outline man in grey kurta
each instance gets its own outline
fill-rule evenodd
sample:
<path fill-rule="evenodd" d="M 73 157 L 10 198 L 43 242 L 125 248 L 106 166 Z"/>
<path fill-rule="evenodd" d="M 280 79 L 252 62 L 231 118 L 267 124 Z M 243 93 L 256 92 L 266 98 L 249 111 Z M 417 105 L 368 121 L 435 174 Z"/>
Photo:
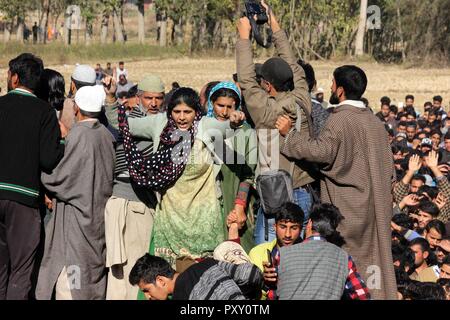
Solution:
<path fill-rule="evenodd" d="M 56 299 L 67 299 L 82 300 L 105 299 L 106 285 L 104 212 L 106 203 L 112 192 L 115 158 L 114 137 L 96 118 L 100 113 L 105 95 L 101 87 L 82 87 L 75 96 L 75 113 L 77 121 L 66 138 L 65 156 L 51 175 L 43 174 L 41 180 L 53 199 L 53 210 L 45 229 L 45 249 L 39 273 L 36 294 L 36 299 L 51 299 L 54 290 L 56 289 Z"/>
<path fill-rule="evenodd" d="M 394 168 L 393 159 L 388 140 L 388 135 L 383 125 L 360 100 L 366 89 L 367 78 L 363 70 L 355 66 L 343 66 L 335 70 L 332 88 L 333 94 L 330 103 L 337 105 L 319 136 L 314 139 L 310 137 L 308 132 L 292 130 L 292 122 L 286 118 L 278 118 L 277 127 L 282 135 L 286 135 L 286 140 L 280 147 L 283 154 L 289 157 L 319 163 L 323 177 L 321 184 L 321 197 L 323 202 L 334 204 L 346 218 L 338 228 L 346 242 L 344 248 L 353 258 L 374 299 L 396 299 L 396 281 L 392 262 L 390 221 L 392 216 L 392 188 Z"/>

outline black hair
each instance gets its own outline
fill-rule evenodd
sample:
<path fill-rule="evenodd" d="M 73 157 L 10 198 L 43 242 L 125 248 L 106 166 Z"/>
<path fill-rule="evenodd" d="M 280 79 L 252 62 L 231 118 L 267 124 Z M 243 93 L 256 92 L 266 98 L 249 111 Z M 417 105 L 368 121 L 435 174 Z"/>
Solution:
<path fill-rule="evenodd" d="M 65 98 L 65 81 L 63 76 L 58 72 L 54 70 L 50 69 L 44 69 L 41 76 L 41 80 L 38 88 L 36 92 L 36 96 L 43 100 L 48 102 L 51 107 L 59 111 L 63 109 Z"/>
<path fill-rule="evenodd" d="M 120 65 L 124 65 L 124 61 L 120 61 L 119 64 Z"/>
<path fill-rule="evenodd" d="M 363 102 L 366 107 L 370 106 L 369 105 L 369 103 L 368 99 L 367 99 L 363 97 L 359 100 L 361 100 Z"/>
<path fill-rule="evenodd" d="M 346 98 L 349 100 L 360 100 L 366 90 L 368 81 L 365 72 L 357 66 L 350 65 L 346 65 L 336 69 L 333 74 L 337 87 L 341 87 L 344 89 Z"/>
<path fill-rule="evenodd" d="M 399 261 L 399 265 L 398 268 L 403 271 L 410 275 L 415 271 L 415 256 L 413 251 L 408 247 L 406 247 L 401 244 L 395 244 L 392 246 L 392 250 L 393 262 Z M 408 271 L 406 271 L 406 267 L 409 267 Z"/>
<path fill-rule="evenodd" d="M 419 174 L 415 174 L 412 178 L 411 181 L 415 180 L 419 180 L 423 182 L 424 184 L 426 183 L 426 179 L 423 175 Z"/>
<path fill-rule="evenodd" d="M 405 126 L 405 127 L 409 124 L 405 121 L 400 121 L 398 125 L 399 126 Z"/>
<path fill-rule="evenodd" d="M 442 288 L 443 288 L 446 293 L 446 295 L 450 295 L 450 279 L 443 278 L 439 278 L 436 283 Z"/>
<path fill-rule="evenodd" d="M 413 121 L 409 121 L 411 122 L 406 122 L 407 126 L 406 124 L 407 128 L 409 127 L 413 127 L 417 129 L 417 122 Z"/>
<path fill-rule="evenodd" d="M 434 229 L 443 237 L 447 236 L 446 235 L 446 230 L 445 225 L 442 221 L 435 219 L 431 221 L 426 225 L 425 229 L 429 232 L 432 230 L 430 229 Z"/>
<path fill-rule="evenodd" d="M 419 237 L 420 238 L 416 238 L 411 241 L 410 240 L 409 247 L 415 246 L 413 245 L 418 245 L 421 247 L 421 251 L 430 253 L 431 251 L 430 245 L 429 244 L 427 240 L 423 238 Z"/>
<path fill-rule="evenodd" d="M 183 87 L 174 91 L 168 104 L 167 113 L 169 118 L 171 117 L 171 113 L 176 106 L 183 103 L 197 112 L 202 112 L 199 96 L 197 92 L 191 88 Z"/>
<path fill-rule="evenodd" d="M 430 108 L 434 105 L 429 101 L 428 101 L 424 103 L 424 108 L 426 112 L 427 107 Z"/>
<path fill-rule="evenodd" d="M 238 83 L 238 74 L 236 73 L 235 72 L 232 76 L 233 81 L 236 83 Z"/>
<path fill-rule="evenodd" d="M 405 289 L 404 294 L 404 298 L 414 300 L 446 300 L 446 296 L 445 291 L 439 284 L 430 282 L 411 281 L 411 282 Z"/>
<path fill-rule="evenodd" d="M 101 110 L 100 112 L 93 112 L 85 111 L 80 108 L 80 113 L 84 116 L 90 118 L 99 119 L 102 114 Z"/>
<path fill-rule="evenodd" d="M 237 110 L 240 106 L 241 101 L 238 94 L 233 90 L 231 89 L 226 88 L 222 88 L 216 91 L 215 91 L 211 97 L 211 101 L 214 103 L 218 98 L 223 97 L 232 98 L 235 102 L 236 108 Z"/>
<path fill-rule="evenodd" d="M 345 240 L 337 230 L 338 226 L 344 218 L 338 208 L 332 204 L 324 203 L 320 203 L 322 204 L 317 204 L 312 207 L 309 219 L 312 221 L 312 230 L 319 233 L 323 237 L 329 242 L 334 244 L 339 247 L 345 244 Z"/>
<path fill-rule="evenodd" d="M 301 59 L 299 59 L 297 63 L 302 67 L 305 73 L 306 81 L 308 85 L 309 89 L 309 92 L 312 92 L 313 88 L 317 85 L 314 68 L 308 63 L 304 61 Z"/>
<path fill-rule="evenodd" d="M 19 80 L 19 84 L 24 87 L 34 92 L 38 89 L 42 74 L 44 69 L 43 62 L 41 59 L 30 53 L 24 53 L 9 61 L 9 70 L 12 75 L 17 75 Z"/>
<path fill-rule="evenodd" d="M 404 213 L 398 213 L 400 214 L 396 214 L 392 217 L 392 221 L 396 224 L 404 228 L 408 229 L 412 229 L 414 224 L 413 220 L 406 214 Z"/>
<path fill-rule="evenodd" d="M 445 134 L 444 139 L 445 140 L 446 140 L 450 139 L 450 131 L 449 131 Z"/>
<path fill-rule="evenodd" d="M 434 129 L 434 130 L 431 131 L 430 136 L 432 136 L 436 134 L 438 134 L 442 139 L 442 132 L 439 130 Z"/>
<path fill-rule="evenodd" d="M 442 96 L 438 95 L 433 97 L 433 101 L 437 101 L 441 103 L 442 103 L 443 99 Z"/>
<path fill-rule="evenodd" d="M 412 95 L 408 95 L 405 97 L 405 101 L 406 100 L 410 99 L 415 100 L 414 96 Z"/>
<path fill-rule="evenodd" d="M 390 105 L 389 110 L 390 108 L 390 112 L 393 112 L 396 116 L 398 112 L 398 107 L 394 105 Z"/>
<path fill-rule="evenodd" d="M 172 85 L 172 90 L 179 89 L 180 87 L 179 83 L 177 82 L 173 82 Z"/>
<path fill-rule="evenodd" d="M 442 262 L 442 264 L 444 264 L 450 266 L 450 255 L 447 254 L 444 258 Z"/>
<path fill-rule="evenodd" d="M 391 103 L 391 99 L 389 97 L 385 96 L 384 96 L 380 99 L 380 103 L 383 105 L 390 105 Z"/>
<path fill-rule="evenodd" d="M 436 218 L 439 214 L 439 209 L 436 204 L 430 201 L 426 200 L 425 201 L 421 201 L 419 204 L 419 210 L 420 210 L 429 214 L 434 218 Z M 427 192 L 428 196 L 429 194 L 432 199 L 434 198 Z M 418 191 L 421 193 L 423 193 L 419 191 L 421 190 Z"/>
<path fill-rule="evenodd" d="M 205 101 L 208 102 L 209 97 L 210 93 L 215 86 L 221 82 L 219 81 L 211 81 L 213 82 L 209 82 L 206 86 L 205 93 L 205 99 L 206 97 Z"/>
<path fill-rule="evenodd" d="M 170 265 L 167 261 L 162 258 L 155 256 L 146 253 L 144 256 L 137 260 L 131 271 L 129 275 L 129 280 L 130 284 L 134 286 L 139 284 L 141 281 L 147 284 L 155 284 L 157 276 L 162 276 L 167 278 L 172 279 L 176 272 Z"/>
<path fill-rule="evenodd" d="M 276 223 L 283 221 L 294 223 L 298 223 L 301 226 L 303 226 L 304 219 L 305 215 L 304 212 L 301 207 L 293 203 L 289 202 L 288 202 L 276 213 L 275 218 Z"/>

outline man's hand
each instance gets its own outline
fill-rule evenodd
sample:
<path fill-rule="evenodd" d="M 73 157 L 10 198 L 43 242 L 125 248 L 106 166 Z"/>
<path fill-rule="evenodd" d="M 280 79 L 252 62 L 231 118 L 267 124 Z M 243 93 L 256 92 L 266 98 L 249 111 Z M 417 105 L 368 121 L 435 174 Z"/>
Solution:
<path fill-rule="evenodd" d="M 276 270 L 274 267 L 270 267 L 270 265 L 268 262 L 264 262 L 263 264 L 264 272 L 263 271 L 264 280 L 269 286 L 275 284 L 278 280 Z"/>
<path fill-rule="evenodd" d="M 251 31 L 251 27 L 249 19 L 246 17 L 241 17 L 239 21 L 237 27 L 239 33 L 240 39 L 245 40 L 249 40 L 250 38 Z"/>
<path fill-rule="evenodd" d="M 235 211 L 236 215 L 237 220 L 236 221 L 239 227 L 239 229 L 241 229 L 245 226 L 247 218 L 244 208 L 242 205 L 236 204 L 234 208 L 234 213 Z"/>
<path fill-rule="evenodd" d="M 284 137 L 288 134 L 291 129 L 293 125 L 292 121 L 288 116 L 284 115 L 284 116 L 279 117 L 276 122 L 276 127 L 279 131 L 282 136 Z"/>
<path fill-rule="evenodd" d="M 107 102 L 115 102 L 116 100 L 116 96 L 117 86 L 116 81 L 113 77 L 109 76 L 106 76 L 102 81 L 104 89 L 106 94 L 106 98 Z"/>
<path fill-rule="evenodd" d="M 391 230 L 394 231 L 401 232 L 403 228 L 395 223 L 396 222 L 391 221 Z"/>
<path fill-rule="evenodd" d="M 444 251 L 449 252 L 450 252 L 450 240 L 444 239 L 445 240 L 441 240 L 437 245 L 438 246 L 444 250 Z"/>
<path fill-rule="evenodd" d="M 273 33 L 274 33 L 280 30 L 281 28 L 279 25 L 278 21 L 272 10 L 270 6 L 266 4 L 264 0 L 262 0 L 260 4 L 264 7 L 269 18 L 270 25 Z"/>
<path fill-rule="evenodd" d="M 432 150 L 429 154 L 427 158 L 426 159 L 427 166 L 432 170 L 437 168 L 438 166 L 438 154 L 436 151 Z"/>
<path fill-rule="evenodd" d="M 61 135 L 62 138 L 66 138 L 68 134 L 68 130 L 66 126 L 60 121 L 59 122 L 59 123 Z"/>
<path fill-rule="evenodd" d="M 415 194 L 409 194 L 409 195 L 403 198 L 399 204 L 399 207 L 402 211 L 405 206 L 407 206 L 412 207 L 418 205 L 420 200 L 420 197 Z"/>
<path fill-rule="evenodd" d="M 44 198 L 45 206 L 46 206 L 48 210 L 52 211 L 53 209 L 53 204 L 51 199 L 46 195 L 45 196 L 45 200 Z"/>
<path fill-rule="evenodd" d="M 440 192 L 434 202 L 439 209 L 440 211 L 446 205 L 447 201 L 447 199 L 444 194 Z"/>
<path fill-rule="evenodd" d="M 233 111 L 230 115 L 230 119 L 229 117 L 230 122 L 230 126 L 233 128 L 239 128 L 243 123 L 246 119 L 246 117 L 244 113 L 240 111 Z"/>
<path fill-rule="evenodd" d="M 408 171 L 412 173 L 413 174 L 421 168 L 422 164 L 422 163 L 421 159 L 419 155 L 412 155 L 409 160 Z"/>

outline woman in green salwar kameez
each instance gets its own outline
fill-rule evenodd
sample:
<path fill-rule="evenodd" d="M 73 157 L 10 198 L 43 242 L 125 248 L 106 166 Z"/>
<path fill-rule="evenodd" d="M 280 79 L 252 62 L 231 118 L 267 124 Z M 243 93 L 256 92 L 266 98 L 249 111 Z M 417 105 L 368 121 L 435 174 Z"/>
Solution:
<path fill-rule="evenodd" d="M 221 166 L 214 164 L 214 140 L 219 132 L 225 138 L 226 132 L 231 130 L 230 121 L 219 121 L 213 118 L 203 117 L 198 113 L 201 111 L 198 95 L 193 89 L 182 88 L 175 91 L 169 104 L 167 114 L 161 114 L 128 120 L 131 135 L 142 138 L 152 139 L 154 143 L 154 153 L 150 158 L 142 159 L 131 152 L 125 150 L 128 164 L 133 180 L 143 181 L 144 185 L 150 187 L 156 186 L 161 195 L 161 199 L 156 210 L 150 253 L 164 258 L 175 267 L 177 258 L 184 256 L 194 259 L 212 256 L 214 249 L 226 239 L 226 233 L 223 227 L 224 222 L 216 186 L 216 179 Z M 172 157 L 177 151 L 177 147 L 170 143 L 181 130 L 192 134 L 191 144 L 186 152 L 184 147 L 177 152 L 184 155 L 186 162 L 181 165 L 167 158 L 167 148 L 171 147 Z M 243 113 L 235 112 L 233 128 L 241 124 L 245 117 Z M 180 114 L 189 112 L 196 114 L 195 119 L 191 116 L 180 118 Z M 171 180 L 170 184 L 159 185 L 158 181 Z M 133 171 L 140 173 L 132 175 Z"/>
<path fill-rule="evenodd" d="M 221 202 L 225 229 L 231 222 L 227 218 L 233 211 L 236 217 L 235 221 L 240 229 L 240 243 L 248 253 L 254 246 L 253 234 L 254 224 L 253 206 L 256 193 L 253 188 L 257 158 L 257 140 L 255 131 L 245 122 L 240 128 L 236 130 L 233 136 L 225 140 L 224 153 L 220 173 L 217 178 L 220 183 L 221 193 Z M 231 112 L 239 109 L 241 102 L 241 95 L 237 86 L 231 82 L 221 82 L 211 90 L 208 101 L 208 112 L 207 117 L 214 118 L 220 121 L 225 121 L 229 119 Z"/>

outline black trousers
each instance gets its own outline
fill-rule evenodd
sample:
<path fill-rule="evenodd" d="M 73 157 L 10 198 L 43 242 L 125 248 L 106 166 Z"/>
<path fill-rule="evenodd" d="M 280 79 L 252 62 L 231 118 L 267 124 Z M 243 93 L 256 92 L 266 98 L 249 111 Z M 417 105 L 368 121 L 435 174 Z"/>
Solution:
<path fill-rule="evenodd" d="M 31 287 L 31 276 L 34 265 L 36 252 L 40 241 L 41 225 L 41 217 L 38 209 L 25 206 L 16 202 L 7 200 L 0 200 L 0 300 L 28 300 Z"/>

